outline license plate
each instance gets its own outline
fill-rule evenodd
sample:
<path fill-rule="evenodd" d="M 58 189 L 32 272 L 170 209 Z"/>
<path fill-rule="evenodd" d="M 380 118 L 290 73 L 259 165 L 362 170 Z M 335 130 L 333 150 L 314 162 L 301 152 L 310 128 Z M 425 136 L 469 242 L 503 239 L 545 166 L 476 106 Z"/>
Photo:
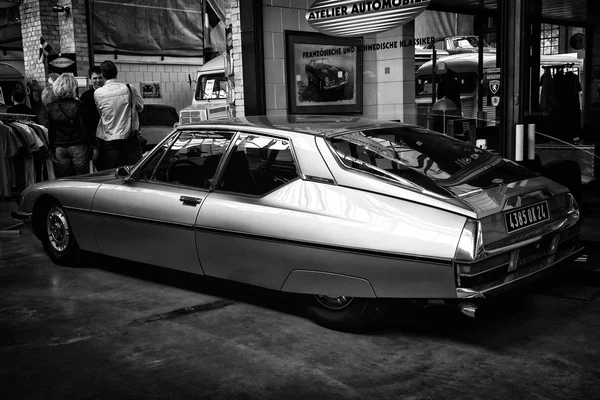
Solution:
<path fill-rule="evenodd" d="M 527 227 L 535 225 L 550 219 L 550 216 L 547 202 L 538 203 L 507 212 L 505 216 L 506 229 L 508 233 L 523 229 Z"/>

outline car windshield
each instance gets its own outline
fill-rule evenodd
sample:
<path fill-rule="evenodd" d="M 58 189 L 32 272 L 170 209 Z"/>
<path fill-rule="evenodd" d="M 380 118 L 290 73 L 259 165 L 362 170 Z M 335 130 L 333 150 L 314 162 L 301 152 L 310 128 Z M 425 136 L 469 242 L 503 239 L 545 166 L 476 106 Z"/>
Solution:
<path fill-rule="evenodd" d="M 462 38 L 457 38 L 452 40 L 453 49 L 454 48 L 465 48 L 470 49 L 479 47 L 478 39 L 475 37 L 460 37 Z"/>
<path fill-rule="evenodd" d="M 530 177 L 517 165 L 508 164 L 503 158 L 465 142 L 416 126 L 397 126 L 399 127 L 364 130 L 332 137 L 329 140 L 340 160 L 347 167 L 367 172 L 376 176 L 415 187 L 419 187 L 443 195 L 449 194 L 444 188 L 465 185 L 470 188 L 491 186 L 494 179 L 500 176 L 504 182 L 513 181 Z M 497 176 L 487 174 L 488 170 L 502 163 L 502 171 L 496 169 Z"/>
<path fill-rule="evenodd" d="M 216 74 L 212 75 L 205 75 L 201 77 L 198 83 L 195 95 L 196 100 L 226 99 L 227 95 L 227 83 L 228 79 L 224 75 L 220 74 Z"/>
<path fill-rule="evenodd" d="M 314 61 L 315 67 L 319 68 L 324 67 L 331 65 L 332 65 L 330 60 L 328 59 L 317 59 L 315 60 Z"/>

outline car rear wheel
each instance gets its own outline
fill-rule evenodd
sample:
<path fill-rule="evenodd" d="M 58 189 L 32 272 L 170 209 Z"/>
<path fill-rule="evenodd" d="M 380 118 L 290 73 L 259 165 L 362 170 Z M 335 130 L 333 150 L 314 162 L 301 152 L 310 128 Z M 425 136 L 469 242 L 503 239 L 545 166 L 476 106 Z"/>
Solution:
<path fill-rule="evenodd" d="M 374 299 L 359 298 L 342 296 L 336 297 L 331 297 L 323 295 L 313 295 L 309 297 L 306 309 L 308 315 L 318 324 L 331 329 L 342 331 L 359 331 L 366 328 L 376 315 L 377 307 Z"/>
<path fill-rule="evenodd" d="M 42 233 L 42 241 L 45 249 L 52 261 L 59 265 L 72 266 L 78 261 L 80 251 L 75 239 L 70 223 L 66 214 L 61 206 L 57 204 L 52 204 L 47 210 L 45 214 L 44 229 Z"/>

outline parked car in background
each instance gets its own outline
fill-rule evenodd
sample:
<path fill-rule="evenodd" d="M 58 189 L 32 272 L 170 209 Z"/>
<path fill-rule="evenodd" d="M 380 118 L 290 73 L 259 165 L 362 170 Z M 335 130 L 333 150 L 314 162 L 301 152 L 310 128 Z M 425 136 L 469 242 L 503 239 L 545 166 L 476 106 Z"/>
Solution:
<path fill-rule="evenodd" d="M 447 52 L 451 55 L 465 53 L 477 53 L 480 46 L 479 37 L 474 35 L 464 35 L 462 36 L 455 36 L 436 38 L 433 43 L 430 44 L 424 47 L 430 49 L 436 48 L 436 50 L 442 50 Z M 488 53 L 496 53 L 496 48 L 489 46 L 484 39 L 482 43 L 483 52 Z"/>
<path fill-rule="evenodd" d="M 140 127 L 143 136 L 147 139 L 146 150 L 150 150 L 152 148 L 173 131 L 175 124 L 180 120 L 175 107 L 162 104 L 144 104 L 144 110 L 139 115 Z"/>
<path fill-rule="evenodd" d="M 305 70 L 309 83 L 313 83 L 321 92 L 327 90 L 336 89 L 340 88 L 348 82 L 348 72 L 343 68 L 333 65 L 331 61 L 327 58 L 320 59 L 316 59 L 310 60 L 308 64 L 305 65 Z"/>
<path fill-rule="evenodd" d="M 584 250 L 579 243 L 580 217 L 578 207 L 567 188 L 483 149 L 415 125 L 349 116 L 257 116 L 177 126 L 170 135 L 135 165 L 91 174 L 38 183 L 23 190 L 19 210 L 11 214 L 32 228 L 54 263 L 81 266 L 81 250 L 301 295 L 310 318 L 332 329 L 353 330 L 366 326 L 386 299 L 442 300 L 459 308 L 465 315 L 474 316 L 479 302 L 541 277 L 543 273 L 578 256 Z"/>
<path fill-rule="evenodd" d="M 432 61 L 433 57 L 433 50 L 429 48 L 425 48 L 417 46 L 415 46 L 415 70 L 416 70 L 425 63 L 429 61 Z M 449 55 L 448 51 L 436 49 L 436 61 L 444 57 Z"/>

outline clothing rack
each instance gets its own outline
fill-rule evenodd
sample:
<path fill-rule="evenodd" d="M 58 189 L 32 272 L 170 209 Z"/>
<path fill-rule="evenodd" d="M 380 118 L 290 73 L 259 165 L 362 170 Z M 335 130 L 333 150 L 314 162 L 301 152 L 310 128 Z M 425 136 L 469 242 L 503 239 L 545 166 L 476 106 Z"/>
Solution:
<path fill-rule="evenodd" d="M 577 75 L 579 75 L 579 67 L 574 63 L 564 63 L 566 64 L 554 65 L 545 65 L 541 67 L 545 70 L 549 70 L 553 74 L 561 70 L 564 72 L 572 72 L 576 74 Z"/>
<path fill-rule="evenodd" d="M 18 120 L 32 121 L 33 118 L 35 118 L 35 115 L 29 114 L 6 113 L 5 113 L 0 113 L 0 120 L 7 121 L 20 121 Z"/>

